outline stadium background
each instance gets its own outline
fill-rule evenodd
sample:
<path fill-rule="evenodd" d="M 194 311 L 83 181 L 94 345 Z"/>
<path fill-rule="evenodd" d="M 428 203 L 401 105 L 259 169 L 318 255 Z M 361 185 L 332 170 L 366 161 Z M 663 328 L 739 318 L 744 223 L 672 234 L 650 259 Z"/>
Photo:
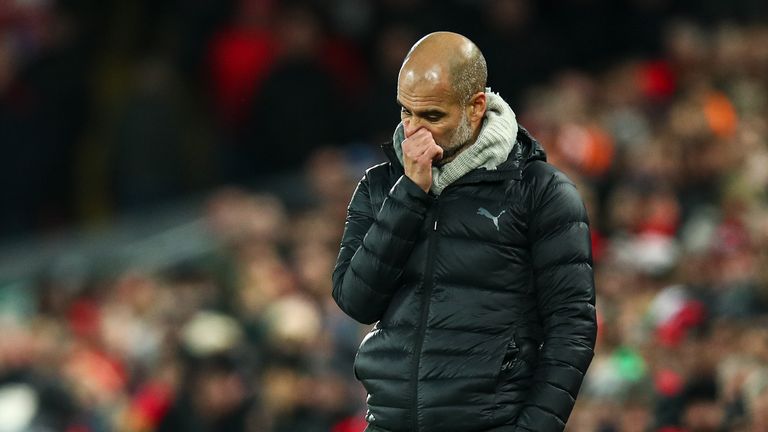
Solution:
<path fill-rule="evenodd" d="M 366 329 L 342 315 L 330 298 L 330 277 L 348 200 L 364 168 L 383 159 L 376 145 L 388 138 L 399 116 L 394 98 L 397 70 L 407 49 L 424 33 L 440 29 L 462 32 L 478 43 L 489 63 L 489 85 L 509 101 L 522 123 L 544 144 L 551 161 L 578 182 L 592 219 L 600 330 L 596 355 L 569 424 L 568 431 L 768 431 L 768 3 L 761 0 L 496 0 L 474 1 L 367 0 L 285 1 L 251 0 L 0 0 L 0 432 L 198 431 L 361 432 L 365 395 L 350 373 L 355 350 Z"/>

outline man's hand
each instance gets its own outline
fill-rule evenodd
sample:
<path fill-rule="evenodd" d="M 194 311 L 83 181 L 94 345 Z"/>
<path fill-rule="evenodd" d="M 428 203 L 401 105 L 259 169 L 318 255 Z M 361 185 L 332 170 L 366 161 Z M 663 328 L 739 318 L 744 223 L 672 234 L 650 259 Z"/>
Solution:
<path fill-rule="evenodd" d="M 409 136 L 402 142 L 402 146 L 405 175 L 422 188 L 427 193 L 432 185 L 432 167 L 433 161 L 442 159 L 443 153 L 443 149 L 437 145 L 433 138 L 431 133 L 425 128 L 420 128 Z M 406 132 L 408 129 L 408 125 L 404 124 Z"/>

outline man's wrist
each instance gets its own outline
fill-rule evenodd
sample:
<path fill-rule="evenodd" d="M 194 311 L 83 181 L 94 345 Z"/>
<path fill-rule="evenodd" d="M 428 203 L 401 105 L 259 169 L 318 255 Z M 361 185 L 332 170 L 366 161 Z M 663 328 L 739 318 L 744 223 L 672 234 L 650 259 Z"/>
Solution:
<path fill-rule="evenodd" d="M 414 210 L 420 212 L 425 212 L 431 203 L 432 197 L 410 178 L 403 174 L 396 182 L 391 189 L 389 195 L 395 199 L 404 203 Z"/>

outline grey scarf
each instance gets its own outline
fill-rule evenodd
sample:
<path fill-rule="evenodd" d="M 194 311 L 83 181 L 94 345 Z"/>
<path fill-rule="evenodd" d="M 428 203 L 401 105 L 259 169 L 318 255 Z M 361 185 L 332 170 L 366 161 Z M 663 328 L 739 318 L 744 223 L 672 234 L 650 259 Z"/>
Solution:
<path fill-rule="evenodd" d="M 449 185 L 471 171 L 477 168 L 484 168 L 488 170 L 494 170 L 506 160 L 515 143 L 518 129 L 515 113 L 499 94 L 491 92 L 490 88 L 486 88 L 487 107 L 480 133 L 476 141 L 458 154 L 451 162 L 439 167 L 432 167 L 432 180 L 431 192 L 438 195 Z M 400 162 L 403 163 L 402 144 L 405 138 L 402 121 L 397 127 L 393 136 L 394 149 Z"/>

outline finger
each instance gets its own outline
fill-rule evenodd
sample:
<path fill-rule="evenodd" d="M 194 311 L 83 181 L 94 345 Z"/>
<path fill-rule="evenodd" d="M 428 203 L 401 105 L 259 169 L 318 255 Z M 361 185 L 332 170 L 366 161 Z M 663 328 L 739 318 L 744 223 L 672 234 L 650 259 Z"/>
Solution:
<path fill-rule="evenodd" d="M 429 157 L 430 162 L 434 161 L 438 161 L 442 159 L 444 152 L 443 148 L 435 144 L 435 145 L 431 146 L 425 154 Z"/>
<path fill-rule="evenodd" d="M 418 128 L 418 129 L 406 134 L 406 140 L 421 140 L 425 138 L 423 137 L 431 136 L 427 130 L 422 127 Z"/>
<path fill-rule="evenodd" d="M 421 156 L 424 160 L 430 163 L 436 158 L 441 157 L 443 152 L 442 148 L 434 144 L 429 146 L 426 150 Z"/>
<path fill-rule="evenodd" d="M 403 152 L 409 154 L 407 155 L 415 157 L 424 153 L 430 146 L 434 144 L 431 136 L 423 133 L 413 135 L 409 138 L 403 141 L 402 146 Z"/>
<path fill-rule="evenodd" d="M 429 150 L 429 146 L 422 144 L 418 142 L 411 142 L 406 146 L 404 142 L 403 152 L 409 159 L 415 160 L 421 157 Z"/>
<path fill-rule="evenodd" d="M 427 136 L 431 138 L 431 133 L 426 128 L 422 127 L 421 127 L 415 131 L 411 134 L 411 137 L 416 138 L 426 137 Z"/>
<path fill-rule="evenodd" d="M 420 129 L 409 138 L 414 144 L 415 146 L 422 147 L 429 147 L 436 144 L 434 140 L 431 133 L 427 130 L 422 128 Z"/>

